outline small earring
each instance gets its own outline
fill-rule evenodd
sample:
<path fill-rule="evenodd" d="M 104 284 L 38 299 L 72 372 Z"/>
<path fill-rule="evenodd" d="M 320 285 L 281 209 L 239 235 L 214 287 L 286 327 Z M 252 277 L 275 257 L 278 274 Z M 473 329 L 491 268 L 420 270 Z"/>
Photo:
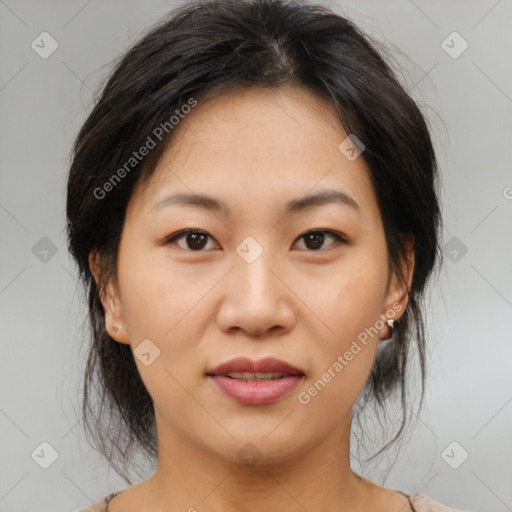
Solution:
<path fill-rule="evenodd" d="M 114 325 L 112 327 L 115 333 L 116 332 L 118 331 L 118 326 Z"/>
<path fill-rule="evenodd" d="M 388 318 L 387 323 L 392 329 L 394 325 L 394 321 L 393 319 L 389 319 Z"/>

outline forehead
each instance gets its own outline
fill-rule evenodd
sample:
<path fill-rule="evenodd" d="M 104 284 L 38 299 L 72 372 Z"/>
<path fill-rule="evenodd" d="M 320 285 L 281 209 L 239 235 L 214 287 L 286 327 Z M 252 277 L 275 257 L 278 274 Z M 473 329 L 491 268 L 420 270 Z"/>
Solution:
<path fill-rule="evenodd" d="M 347 135 L 340 124 L 334 109 L 328 102 L 304 89 L 285 88 L 274 90 L 252 87 L 221 94 L 198 103 L 191 112 L 183 117 L 174 129 L 171 139 L 152 176 L 137 199 L 147 212 L 172 192 L 209 193 L 219 197 L 229 197 L 243 204 L 244 200 L 257 199 L 262 203 L 284 202 L 320 188 L 337 188 L 347 193 L 364 209 L 375 207 L 376 200 L 363 157 L 350 161 L 338 148 Z"/>

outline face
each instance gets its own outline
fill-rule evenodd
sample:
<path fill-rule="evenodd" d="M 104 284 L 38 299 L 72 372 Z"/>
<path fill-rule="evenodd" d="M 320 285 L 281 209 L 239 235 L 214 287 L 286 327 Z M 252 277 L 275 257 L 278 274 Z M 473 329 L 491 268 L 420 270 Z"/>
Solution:
<path fill-rule="evenodd" d="M 328 439 L 338 439 L 349 434 L 352 407 L 368 379 L 380 339 L 390 337 L 383 317 L 399 319 L 407 303 L 406 286 L 389 274 L 383 223 L 363 158 L 349 159 L 338 147 L 346 137 L 330 104 L 306 91 L 286 88 L 276 91 L 248 88 L 200 103 L 176 126 L 173 138 L 147 186 L 136 190 L 129 204 L 119 249 L 117 286 L 111 285 L 105 302 L 107 331 L 116 341 L 132 346 L 137 367 L 154 402 L 159 440 L 167 435 L 233 462 L 247 441 L 256 446 L 262 463 L 284 461 L 304 453 Z M 272 356 L 299 369 L 305 376 L 293 379 L 295 387 L 271 402 L 251 404 L 226 395 L 206 372 L 238 356 L 257 361 Z M 198 204 L 173 202 L 168 196 L 177 193 L 211 197 L 217 201 Z M 331 191 L 331 201 L 303 201 L 306 197 Z"/>

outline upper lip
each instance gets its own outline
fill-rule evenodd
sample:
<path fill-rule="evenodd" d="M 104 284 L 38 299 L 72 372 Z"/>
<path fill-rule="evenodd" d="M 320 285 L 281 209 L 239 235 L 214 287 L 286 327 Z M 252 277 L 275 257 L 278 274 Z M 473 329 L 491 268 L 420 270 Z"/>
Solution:
<path fill-rule="evenodd" d="M 219 365 L 213 369 L 206 372 L 207 375 L 224 375 L 233 372 L 262 373 L 280 373 L 290 375 L 299 375 L 304 376 L 305 374 L 302 370 L 284 361 L 271 357 L 264 358 L 256 361 L 245 357 L 237 357 L 239 358 L 232 359 Z"/>

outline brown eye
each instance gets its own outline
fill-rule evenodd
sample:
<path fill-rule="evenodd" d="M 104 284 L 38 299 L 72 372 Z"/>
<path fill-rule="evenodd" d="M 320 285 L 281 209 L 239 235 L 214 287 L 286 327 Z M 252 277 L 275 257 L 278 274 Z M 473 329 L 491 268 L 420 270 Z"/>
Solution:
<path fill-rule="evenodd" d="M 326 239 L 330 237 L 336 241 L 342 243 L 346 241 L 339 235 L 331 231 L 325 230 L 313 230 L 301 235 L 298 240 L 303 239 L 307 248 L 315 252 L 322 250 L 322 247 L 326 240 Z M 335 244 L 331 244 L 328 248 L 332 246 Z"/>
<path fill-rule="evenodd" d="M 208 238 L 212 238 L 206 233 L 201 231 L 195 230 L 185 230 L 173 235 L 166 240 L 166 245 L 170 244 L 183 239 L 185 240 L 185 246 L 177 244 L 182 248 L 188 250 L 197 252 L 202 251 L 206 244 Z"/>

